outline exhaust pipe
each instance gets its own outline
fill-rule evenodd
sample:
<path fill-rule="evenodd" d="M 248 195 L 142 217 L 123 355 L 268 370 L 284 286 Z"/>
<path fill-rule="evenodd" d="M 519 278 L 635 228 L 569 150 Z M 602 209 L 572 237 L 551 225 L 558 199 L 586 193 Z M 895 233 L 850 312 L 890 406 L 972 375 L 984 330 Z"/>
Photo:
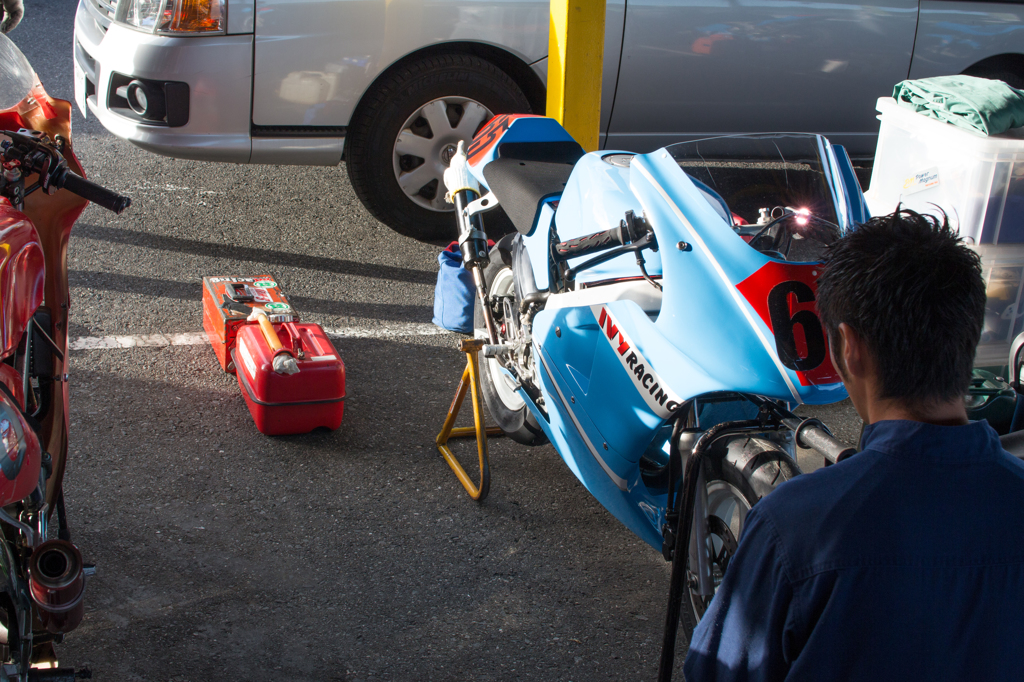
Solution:
<path fill-rule="evenodd" d="M 40 544 L 33 553 L 29 562 L 29 584 L 31 596 L 37 607 L 41 622 L 48 631 L 55 634 L 69 632 L 78 626 L 84 616 L 84 566 L 81 554 L 75 545 L 67 541 L 55 539 Z"/>

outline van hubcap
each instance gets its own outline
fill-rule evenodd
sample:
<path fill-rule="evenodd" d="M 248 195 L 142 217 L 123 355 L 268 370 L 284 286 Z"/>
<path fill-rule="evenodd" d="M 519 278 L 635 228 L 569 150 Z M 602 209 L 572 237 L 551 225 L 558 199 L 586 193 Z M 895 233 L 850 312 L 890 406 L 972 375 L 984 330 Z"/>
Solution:
<path fill-rule="evenodd" d="M 421 207 L 440 212 L 452 211 L 454 207 L 446 202 L 443 175 L 455 153 L 459 141 L 469 142 L 478 131 L 493 115 L 489 109 L 473 99 L 461 97 L 444 97 L 429 102 L 409 116 L 399 132 L 394 147 L 393 158 L 395 177 L 406 196 Z"/>

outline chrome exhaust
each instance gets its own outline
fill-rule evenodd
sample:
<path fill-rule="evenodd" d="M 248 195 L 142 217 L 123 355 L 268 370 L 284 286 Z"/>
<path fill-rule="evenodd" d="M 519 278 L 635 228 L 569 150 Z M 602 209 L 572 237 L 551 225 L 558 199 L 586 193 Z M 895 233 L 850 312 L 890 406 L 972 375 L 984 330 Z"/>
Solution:
<path fill-rule="evenodd" d="M 74 544 L 63 540 L 50 540 L 39 545 L 30 557 L 29 566 L 29 585 L 31 597 L 35 603 L 42 623 L 50 633 L 65 633 L 77 628 L 85 613 L 83 600 L 85 581 L 83 560 L 80 552 Z"/>

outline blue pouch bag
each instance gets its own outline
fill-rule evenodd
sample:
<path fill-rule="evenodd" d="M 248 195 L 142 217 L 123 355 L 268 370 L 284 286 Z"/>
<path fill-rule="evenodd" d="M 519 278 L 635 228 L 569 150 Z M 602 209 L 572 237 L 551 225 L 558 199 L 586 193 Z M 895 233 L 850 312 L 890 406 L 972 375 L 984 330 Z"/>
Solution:
<path fill-rule="evenodd" d="M 463 267 L 460 249 L 457 242 L 453 242 L 437 256 L 440 267 L 435 290 L 433 323 L 446 330 L 469 334 L 473 332 L 475 294 L 475 287 L 471 272 Z"/>

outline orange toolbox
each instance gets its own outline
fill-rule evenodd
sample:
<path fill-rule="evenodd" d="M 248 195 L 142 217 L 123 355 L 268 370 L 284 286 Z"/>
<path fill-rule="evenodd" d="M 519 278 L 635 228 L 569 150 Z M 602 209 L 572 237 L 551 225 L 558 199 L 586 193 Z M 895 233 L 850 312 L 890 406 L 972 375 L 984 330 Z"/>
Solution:
<path fill-rule="evenodd" d="M 283 435 L 305 433 L 319 427 L 337 429 L 342 422 L 345 396 L 345 368 L 338 352 L 319 325 L 290 323 L 271 325 L 265 318 L 262 323 L 245 325 L 238 330 L 235 346 L 231 353 L 235 362 L 237 379 L 246 403 L 258 429 L 266 435 Z M 291 366 L 282 366 L 282 359 Z"/>
<path fill-rule="evenodd" d="M 255 307 L 265 310 L 272 323 L 299 322 L 299 316 L 292 308 L 283 290 L 270 274 L 251 277 L 203 277 L 203 325 L 221 367 L 227 372 L 235 373 L 231 354 L 239 328 L 247 324 L 247 319 Z"/>

